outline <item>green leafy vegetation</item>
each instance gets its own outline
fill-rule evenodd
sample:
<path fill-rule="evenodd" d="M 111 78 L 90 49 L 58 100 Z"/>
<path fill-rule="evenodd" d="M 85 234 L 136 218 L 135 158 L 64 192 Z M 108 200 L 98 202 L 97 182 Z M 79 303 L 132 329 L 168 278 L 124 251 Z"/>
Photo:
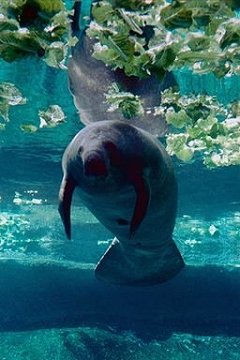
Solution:
<path fill-rule="evenodd" d="M 2 0 L 0 6 L 0 58 L 8 62 L 14 61 L 30 55 L 40 57 L 50 66 L 64 68 L 64 63 L 66 59 L 68 47 L 74 43 L 69 34 L 69 13 L 65 8 L 62 0 L 14 0 L 10 1 L 6 0 Z"/>
<path fill-rule="evenodd" d="M 199 1 L 195 0 L 180 0 L 169 3 L 165 1 L 131 1 L 127 3 L 123 1 L 110 2 L 106 0 L 102 0 L 93 6 L 93 20 L 88 31 L 88 35 L 97 41 L 93 56 L 101 60 L 114 69 L 119 68 L 123 69 L 126 75 L 132 75 L 144 78 L 152 74 L 156 74 L 161 78 L 167 70 L 172 70 L 187 66 L 199 73 L 213 72 L 217 77 L 240 72 L 240 60 L 238 55 L 240 48 L 240 20 L 233 11 L 238 7 L 234 2 L 218 0 Z"/>
<path fill-rule="evenodd" d="M 122 69 L 127 76 L 135 76 L 143 79 L 156 74 L 160 81 L 166 72 L 187 68 L 198 74 L 212 73 L 218 78 L 235 74 L 240 75 L 240 20 L 234 11 L 240 7 L 237 1 L 207 0 L 203 1 L 191 0 L 175 0 L 170 3 L 164 0 L 132 1 L 117 0 L 113 1 L 103 0 L 93 5 L 93 19 L 87 33 L 89 37 L 95 40 L 93 57 L 102 61 L 113 69 Z M 155 115 L 163 115 L 169 125 L 169 130 L 166 136 L 167 149 L 170 154 L 185 162 L 189 162 L 201 157 L 205 164 L 210 168 L 219 166 L 240 165 L 240 121 L 234 110 L 239 105 L 235 103 L 230 107 L 223 108 L 213 97 L 201 95 L 180 96 L 179 92 L 169 89 L 162 94 L 161 105 L 155 109 Z M 130 100 L 137 101 L 130 111 L 131 115 L 127 112 L 126 118 L 144 113 L 140 98 L 135 99 L 133 95 L 122 93 L 118 91 L 107 93 L 107 100 L 112 106 L 124 109 L 128 105 Z"/>
<path fill-rule="evenodd" d="M 9 112 L 11 106 L 22 105 L 26 104 L 27 99 L 23 95 L 19 89 L 13 84 L 8 82 L 0 82 L 0 131 L 6 129 L 6 124 L 10 121 Z M 39 122 L 38 126 L 30 123 L 21 125 L 21 131 L 28 133 L 33 133 L 40 129 L 45 127 L 50 128 L 55 127 L 64 122 L 66 117 L 63 111 L 59 105 L 51 105 L 45 110 L 38 110 Z"/>
<path fill-rule="evenodd" d="M 101 0 L 92 5 L 92 20 L 87 31 L 87 36 L 94 40 L 93 57 L 102 61 L 113 70 L 120 69 L 129 77 L 134 76 L 141 79 L 145 79 L 151 76 L 157 76 L 160 82 L 166 73 L 188 68 L 194 73 L 203 74 L 213 73 L 219 79 L 233 74 L 240 75 L 240 19 L 235 11 L 240 9 L 239 0 L 175 0 L 170 2 L 163 0 Z M 225 106 L 221 105 L 212 97 L 204 95 L 195 95 L 181 96 L 177 90 L 169 89 L 159 96 L 159 106 L 155 108 L 155 114 L 165 118 L 169 126 L 166 141 L 168 152 L 184 162 L 190 162 L 200 158 L 209 167 L 240 165 L 239 149 L 240 145 L 240 106 L 238 102 Z M 9 63 L 27 56 L 36 56 L 44 60 L 48 66 L 65 69 L 65 61 L 68 55 L 68 48 L 75 45 L 77 40 L 69 35 L 69 16 L 70 12 L 66 10 L 64 2 L 60 0 L 2 0 L 0 6 L 0 57 Z M 144 114 L 141 97 L 126 91 L 114 82 L 105 95 L 110 111 L 118 109 L 122 112 L 124 117 L 130 121 L 132 117 Z M 4 119 L 0 124 L 0 130 L 4 129 L 9 117 L 9 106 L 23 104 L 26 100 L 12 84 L 4 83 L 0 85 L 0 116 Z M 24 124 L 20 127 L 24 132 L 33 133 L 43 127 L 52 127 L 64 121 L 65 117 L 60 107 L 53 105 L 44 111 L 39 111 L 40 123 L 38 127 L 32 124 Z"/>
<path fill-rule="evenodd" d="M 3 120 L 3 122 L 0 121 L 0 130 L 4 129 L 6 124 L 9 120 L 9 110 L 11 106 L 19 105 L 27 103 L 26 102 L 26 98 L 24 98 L 22 94 L 19 89 L 18 89 L 12 84 L 8 82 L 4 82 L 0 83 L 0 116 Z"/>
<path fill-rule="evenodd" d="M 70 36 L 70 21 L 69 17 L 70 13 L 66 9 L 64 3 L 60 0 L 14 0 L 10 1 L 6 0 L 2 0 L 0 6 L 0 58 L 7 62 L 11 62 L 31 56 L 41 58 L 49 66 L 61 69 L 66 69 L 65 63 L 67 59 L 69 47 L 76 44 L 77 39 Z M 4 120 L 0 122 L 0 130 L 4 130 L 9 119 L 9 110 L 12 105 L 25 104 L 26 100 L 18 89 L 12 84 L 4 82 L 0 84 L 0 117 Z M 40 125 L 38 126 L 31 124 L 21 124 L 22 131 L 29 133 L 36 132 L 39 128 L 56 126 L 65 117 L 60 107 L 56 105 L 51 105 L 47 111 L 39 111 Z"/>
<path fill-rule="evenodd" d="M 57 126 L 65 121 L 65 115 L 63 111 L 59 105 L 51 105 L 45 110 L 39 110 L 38 114 L 40 119 L 39 126 L 37 126 L 33 124 L 22 124 L 20 129 L 24 132 L 29 133 L 33 133 L 37 131 L 42 128 L 52 128 Z"/>
<path fill-rule="evenodd" d="M 106 99 L 109 104 L 110 104 L 109 111 L 114 111 L 118 108 L 123 114 L 123 115 L 126 119 L 130 119 L 135 116 L 141 114 L 143 114 L 143 108 L 139 98 L 140 97 L 132 94 L 133 93 L 121 91 L 117 84 L 113 82 L 113 84 L 109 89 L 108 93 L 106 93 Z"/>
<path fill-rule="evenodd" d="M 48 109 L 45 111 L 39 111 L 40 123 L 40 128 L 45 127 L 54 127 L 63 122 L 64 122 L 65 116 L 60 106 L 56 105 L 50 105 Z"/>
<path fill-rule="evenodd" d="M 203 95 L 196 96 L 192 95 L 183 96 L 171 89 L 168 89 L 163 92 L 161 105 L 155 109 L 156 114 L 163 113 L 170 128 L 166 137 L 167 149 L 170 155 L 176 155 L 177 158 L 185 162 L 189 162 L 197 158 L 202 158 L 206 166 L 210 168 L 222 166 L 236 165 L 240 165 L 240 119 L 239 102 L 236 102 L 225 108 L 212 97 Z"/>

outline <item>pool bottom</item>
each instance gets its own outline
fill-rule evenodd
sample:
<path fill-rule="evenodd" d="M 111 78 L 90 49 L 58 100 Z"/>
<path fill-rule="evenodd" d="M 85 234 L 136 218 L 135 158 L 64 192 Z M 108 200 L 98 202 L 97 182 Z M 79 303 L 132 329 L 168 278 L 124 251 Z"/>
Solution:
<path fill-rule="evenodd" d="M 53 360 L 147 360 L 210 360 L 214 359 L 221 360 L 230 360 L 239 359 L 240 353 L 240 337 L 212 336 L 199 336 L 188 334 L 173 334 L 170 338 L 162 340 L 157 340 L 143 341 L 133 333 L 129 332 L 117 332 L 112 329 L 102 329 L 98 327 L 80 327 L 76 328 L 42 330 L 26 332 L 9 332 L 0 334 L 0 351 L 2 360 L 40 360 L 44 359 Z"/>
<path fill-rule="evenodd" d="M 93 264 L 83 264 L 75 262 L 32 260 L 0 259 L 0 332 L 44 329 L 78 327 L 90 327 L 113 328 L 119 331 L 130 331 L 145 341 L 170 338 L 174 333 L 182 334 L 187 333 L 203 336 L 240 336 L 240 315 L 239 311 L 240 297 L 240 289 L 239 285 L 240 273 L 240 267 L 192 266 L 187 266 L 174 279 L 158 286 L 140 287 L 115 286 L 103 283 L 95 279 L 94 274 Z"/>

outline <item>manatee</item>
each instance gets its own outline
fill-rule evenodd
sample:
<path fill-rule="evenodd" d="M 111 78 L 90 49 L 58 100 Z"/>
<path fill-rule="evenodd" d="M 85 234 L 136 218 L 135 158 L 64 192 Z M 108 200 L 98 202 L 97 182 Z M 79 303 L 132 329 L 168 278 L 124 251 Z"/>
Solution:
<path fill-rule="evenodd" d="M 72 49 L 72 53 L 68 65 L 69 87 L 74 99 L 74 103 L 79 112 L 81 122 L 85 125 L 95 122 L 105 120 L 114 120 L 127 121 L 119 109 L 112 112 L 108 111 L 109 105 L 106 101 L 105 94 L 113 83 L 118 83 L 121 89 L 134 94 L 140 96 L 144 110 L 144 114 L 131 118 L 131 124 L 146 130 L 155 136 L 159 137 L 166 133 L 167 127 L 166 123 L 162 116 L 158 115 L 154 115 L 155 107 L 160 105 L 161 99 L 161 93 L 164 89 L 177 85 L 173 74 L 168 71 L 161 81 L 154 73 L 146 79 L 141 79 L 135 76 L 126 76 L 122 69 L 113 70 L 102 62 L 96 59 L 92 55 L 96 41 L 89 38 L 86 34 L 86 28 L 80 31 L 78 25 L 81 14 L 81 2 L 75 1 L 74 14 L 72 24 L 72 29 L 73 35 L 77 36 L 79 40 L 77 44 Z"/>
<path fill-rule="evenodd" d="M 67 236 L 71 238 L 71 229 L 70 212 L 72 197 L 75 188 L 78 187 L 80 196 L 83 203 L 95 216 L 115 237 L 112 243 L 98 263 L 95 270 L 95 274 L 97 278 L 110 283 L 122 285 L 137 285 L 141 286 L 161 283 L 170 279 L 183 268 L 184 262 L 177 247 L 172 238 L 177 208 L 177 185 L 171 160 L 161 143 L 153 136 L 146 131 L 124 122 L 106 120 L 91 124 L 82 129 L 73 139 L 64 152 L 62 164 L 64 174 L 59 194 L 59 210 Z"/>

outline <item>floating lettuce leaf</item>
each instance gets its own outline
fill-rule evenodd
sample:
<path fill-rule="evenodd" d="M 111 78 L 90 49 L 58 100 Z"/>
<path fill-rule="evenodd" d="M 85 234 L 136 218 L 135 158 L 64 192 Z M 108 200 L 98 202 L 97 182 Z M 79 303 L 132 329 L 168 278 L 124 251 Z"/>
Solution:
<path fill-rule="evenodd" d="M 172 125 L 176 128 L 180 128 L 179 129 L 183 128 L 187 125 L 192 123 L 192 119 L 187 115 L 186 111 L 182 109 L 178 112 L 175 112 L 173 108 L 168 108 L 170 109 L 167 109 L 165 116 L 167 123 Z"/>
<path fill-rule="evenodd" d="M 138 34 L 141 35 L 143 34 L 143 30 L 141 28 L 133 18 L 131 15 L 131 13 L 128 13 L 122 9 L 118 9 L 118 12 L 120 16 L 124 19 L 125 23 L 129 25 L 130 28 L 133 32 Z"/>
<path fill-rule="evenodd" d="M 64 9 L 64 5 L 62 1 L 60 0 L 33 0 L 29 1 L 29 0 L 26 2 L 30 3 L 34 3 L 38 5 L 39 5 L 41 11 L 43 11 L 50 14 L 59 12 L 63 10 Z"/>
<path fill-rule="evenodd" d="M 149 62 L 151 59 L 150 55 L 143 51 L 141 53 L 142 46 L 139 42 L 135 42 L 127 36 L 115 34 L 117 35 L 107 36 L 102 40 L 102 44 L 99 43 L 95 44 L 93 56 L 97 59 L 102 61 L 106 64 L 112 67 L 113 71 L 118 68 L 123 69 L 127 76 L 136 76 L 142 78 L 148 77 L 150 73 L 149 68 Z M 92 33 L 90 28 L 89 34 Z"/>
<path fill-rule="evenodd" d="M 9 121 L 9 104 L 6 102 L 4 101 L 3 103 L 0 99 L 0 115 L 4 120 L 5 121 Z"/>
<path fill-rule="evenodd" d="M 184 0 L 178 1 L 176 0 L 167 5 L 161 12 L 162 20 L 165 26 L 172 29 L 179 28 L 188 28 L 192 26 L 200 27 L 209 26 L 213 18 L 218 17 L 227 17 L 233 13 L 229 7 L 225 5 L 222 0 Z"/>
<path fill-rule="evenodd" d="M 38 127 L 32 124 L 22 124 L 20 127 L 23 132 L 28 133 L 35 133 L 38 129 Z"/>
<path fill-rule="evenodd" d="M 119 60 L 119 56 L 114 49 L 110 49 L 106 46 L 103 46 L 99 44 L 96 44 L 94 47 L 94 51 L 93 56 L 98 60 L 102 61 L 107 65 L 111 66 L 114 70 L 117 66 L 117 61 Z"/>
<path fill-rule="evenodd" d="M 193 14 L 192 9 L 185 7 L 178 6 L 172 5 L 171 4 L 167 6 L 161 11 L 162 21 L 163 25 L 167 28 L 170 29 L 179 28 L 177 27 L 184 28 L 188 28 L 192 25 L 193 21 Z"/>
<path fill-rule="evenodd" d="M 172 134 L 167 137 L 167 142 L 166 140 L 167 145 L 166 149 L 170 155 L 174 155 L 180 160 L 184 162 L 189 162 L 193 159 L 194 153 L 194 149 L 193 149 L 187 145 L 188 139 L 188 135 L 186 134 Z"/>
<path fill-rule="evenodd" d="M 40 123 L 40 128 L 47 127 L 54 127 L 64 122 L 65 118 L 65 115 L 60 106 L 56 105 L 50 105 L 48 109 L 45 111 L 39 111 Z"/>
<path fill-rule="evenodd" d="M 168 45 L 161 49 L 162 45 L 154 49 L 150 49 L 148 53 L 149 54 L 151 54 L 151 63 L 146 65 L 149 69 L 149 74 L 154 73 L 155 73 L 161 81 L 165 74 L 165 73 L 171 66 L 176 58 L 177 53 L 176 48 L 177 50 L 177 46 Z"/>
<path fill-rule="evenodd" d="M 16 31 L 11 31 L 7 30 L 0 33 L 0 55 L 4 60 L 8 61 L 12 61 L 24 56 L 28 54 L 38 54 L 40 57 L 44 52 L 44 44 L 42 43 L 40 38 L 38 38 L 36 34 L 32 34 L 26 29 L 20 29 Z"/>
<path fill-rule="evenodd" d="M 194 154 L 194 150 L 189 147 L 186 145 L 185 145 L 177 152 L 176 153 L 177 158 L 183 161 L 184 162 L 190 162 L 193 158 Z"/>
<path fill-rule="evenodd" d="M 98 3 L 93 6 L 92 13 L 93 17 L 97 23 L 102 24 L 108 21 L 109 17 L 113 15 L 114 11 L 114 10 L 110 3 L 103 1 L 102 2 L 100 6 L 99 3 Z"/>
<path fill-rule="evenodd" d="M 66 33 L 67 29 L 68 31 L 69 24 L 68 13 L 65 11 L 61 11 L 59 12 L 51 18 L 51 20 L 50 24 L 45 27 L 44 30 L 45 33 L 49 33 L 49 34 L 52 38 L 53 39 L 62 39 Z"/>
<path fill-rule="evenodd" d="M 132 57 L 131 62 L 126 62 L 124 69 L 127 76 L 135 76 L 143 79 L 147 77 L 151 74 L 149 67 L 149 57 L 147 53 L 141 55 Z"/>
<path fill-rule="evenodd" d="M 199 32 L 200 33 L 192 33 L 190 37 L 189 35 L 189 41 L 187 41 L 187 44 L 189 48 L 193 51 L 199 51 L 208 49 L 210 44 L 210 40 L 209 36 Z"/>
<path fill-rule="evenodd" d="M 233 151 L 224 151 L 223 149 L 223 151 L 216 153 L 218 152 L 213 152 L 207 156 L 206 156 L 204 160 L 204 164 L 209 168 L 221 167 L 225 166 L 236 165 L 240 165 L 240 156 L 239 152 Z"/>
<path fill-rule="evenodd" d="M 231 73 L 240 73 L 240 66 L 239 49 L 236 49 L 236 45 L 240 45 L 237 21 L 229 3 L 218 0 L 202 0 L 174 1 L 170 3 L 166 1 L 150 1 L 145 3 L 146 6 L 136 6 L 133 11 L 126 10 L 126 4 L 122 5 L 121 1 L 115 3 L 105 0 L 97 3 L 93 8 L 93 20 L 90 25 L 88 35 L 99 42 L 98 46 L 94 52 L 94 56 L 108 65 L 113 69 L 122 68 L 127 76 L 133 75 L 142 78 L 155 74 L 161 79 L 166 72 L 186 66 L 192 68 L 194 72 L 202 73 L 213 72 L 219 78 Z M 115 38 L 116 34 L 123 41 L 119 44 Z M 137 66 L 144 59 L 144 66 Z M 97 52 L 104 47 L 104 52 Z M 149 35 L 147 29 L 151 29 L 151 34 Z M 234 54 L 232 48 L 233 44 L 235 48 Z"/>
<path fill-rule="evenodd" d="M 0 115 L 5 121 L 9 121 L 9 110 L 10 106 L 21 105 L 26 103 L 26 98 L 24 98 L 22 94 L 13 84 L 7 82 L 4 82 L 0 83 Z"/>
<path fill-rule="evenodd" d="M 0 13 L 0 32 L 8 30 L 18 30 L 19 26 L 18 22 L 16 20 L 12 19 L 10 19 L 6 16 Z"/>
<path fill-rule="evenodd" d="M 67 48 L 72 45 L 72 41 L 69 35 L 70 24 L 69 13 L 66 9 L 62 0 L 12 0 L 11 2 L 3 0 L 0 6 L 0 57 L 6 61 L 11 62 L 20 58 L 28 56 L 34 56 L 43 57 L 47 54 L 44 60 L 51 66 L 58 67 L 62 67 L 63 57 L 65 61 L 67 54 Z M 63 43 L 63 47 L 56 49 L 56 43 Z M 53 55 L 53 47 L 55 55 Z M 55 63 L 59 60 L 59 64 Z"/>
<path fill-rule="evenodd" d="M 154 3 L 154 0 L 113 0 L 113 4 L 114 8 L 124 8 L 129 10 L 133 10 L 135 11 L 142 8 L 146 7 Z M 158 0 L 159 2 L 164 3 L 164 1 Z"/>
<path fill-rule="evenodd" d="M 52 67 L 66 69 L 66 66 L 64 65 L 64 61 L 66 57 L 66 56 L 67 49 L 63 42 L 55 42 L 48 46 L 48 47 L 45 53 L 44 60 L 48 65 Z"/>
<path fill-rule="evenodd" d="M 109 110 L 110 111 L 114 111 L 118 109 L 120 110 L 125 118 L 129 119 L 135 116 L 143 114 L 143 108 L 141 103 L 139 97 L 132 94 L 132 93 L 121 91 L 116 83 L 114 83 L 110 88 L 107 93 L 106 96 L 106 100 L 109 105 L 110 105 Z"/>
<path fill-rule="evenodd" d="M 233 18 L 225 22 L 220 26 L 216 36 L 216 38 L 219 43 L 221 48 L 224 49 L 225 47 L 230 45 L 234 43 L 240 44 L 240 19 L 238 18 Z"/>
<path fill-rule="evenodd" d="M 179 92 L 171 88 L 169 88 L 162 93 L 162 97 L 161 106 L 173 107 L 176 110 L 184 109 L 188 115 L 194 120 L 194 122 L 200 118 L 207 118 L 211 114 L 215 116 L 223 115 L 224 117 L 227 113 L 226 110 L 214 97 L 205 95 L 192 95 L 190 94 L 181 96 Z"/>
<path fill-rule="evenodd" d="M 230 106 L 231 112 L 233 116 L 234 117 L 238 118 L 240 115 L 240 101 L 234 101 Z"/>
<path fill-rule="evenodd" d="M 42 16 L 42 19 L 46 18 L 46 19 L 65 9 L 63 1 L 59 0 L 10 0 L 12 1 L 6 0 L 2 0 L 2 9 L 6 12 L 12 16 L 14 16 L 21 21 L 30 23 L 34 22 L 38 20 L 38 16 Z"/>
<path fill-rule="evenodd" d="M 187 162 L 192 161 L 197 158 L 201 157 L 205 165 L 210 168 L 219 166 L 240 165 L 240 117 L 238 117 L 238 102 L 227 108 L 225 108 L 220 104 L 211 96 L 197 95 L 180 96 L 179 92 L 167 88 L 162 95 L 162 103 L 156 111 L 164 116 L 171 127 L 166 137 L 167 150 L 170 155 L 174 155 L 182 161 Z M 221 119 L 225 117 L 225 120 L 219 121 Z"/>
<path fill-rule="evenodd" d="M 196 122 L 198 123 L 196 123 L 198 127 L 206 132 L 208 132 L 209 133 L 212 129 L 214 125 L 218 122 L 216 118 L 214 117 L 208 116 L 210 117 L 204 118 L 206 119 L 201 118 Z"/>
<path fill-rule="evenodd" d="M 87 32 L 88 36 L 96 39 L 99 41 L 95 46 L 93 56 L 97 59 L 112 67 L 113 71 L 118 68 L 123 69 L 127 76 L 136 76 L 142 78 L 149 76 L 151 74 L 150 69 L 152 61 L 151 55 L 146 52 L 144 48 L 146 42 L 142 36 L 143 32 L 142 26 L 144 23 L 143 19 L 137 14 L 128 12 L 123 9 L 114 9 L 111 4 L 105 1 L 102 1 L 93 7 L 93 16 L 95 16 L 95 21 L 91 22 L 90 27 Z M 111 19 L 113 23 L 110 24 Z"/>
<path fill-rule="evenodd" d="M 40 110 L 38 113 L 40 120 L 40 122 L 39 127 L 35 125 L 30 123 L 21 125 L 20 128 L 23 132 L 31 134 L 36 132 L 40 129 L 45 127 L 50 128 L 56 127 L 57 126 L 65 121 L 65 115 L 60 106 L 56 105 L 50 105 L 47 110 Z"/>
<path fill-rule="evenodd" d="M 1 101 L 5 101 L 9 103 L 8 104 L 13 106 L 15 105 L 24 104 L 26 103 L 26 99 L 24 98 L 23 97 L 20 91 L 12 84 L 7 82 L 2 82 L 4 83 L 0 83 L 0 97 Z"/>

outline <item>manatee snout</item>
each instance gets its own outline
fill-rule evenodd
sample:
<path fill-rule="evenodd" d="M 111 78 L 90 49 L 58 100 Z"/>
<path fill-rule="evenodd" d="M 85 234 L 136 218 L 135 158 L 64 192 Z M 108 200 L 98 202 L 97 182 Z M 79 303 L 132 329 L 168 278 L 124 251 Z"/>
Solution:
<path fill-rule="evenodd" d="M 85 176 L 94 176 L 99 177 L 97 176 L 102 176 L 106 177 L 108 174 L 108 166 L 107 161 L 104 156 L 104 155 L 98 152 L 93 151 L 93 152 L 88 153 L 84 156 L 83 161 L 83 171 Z"/>

